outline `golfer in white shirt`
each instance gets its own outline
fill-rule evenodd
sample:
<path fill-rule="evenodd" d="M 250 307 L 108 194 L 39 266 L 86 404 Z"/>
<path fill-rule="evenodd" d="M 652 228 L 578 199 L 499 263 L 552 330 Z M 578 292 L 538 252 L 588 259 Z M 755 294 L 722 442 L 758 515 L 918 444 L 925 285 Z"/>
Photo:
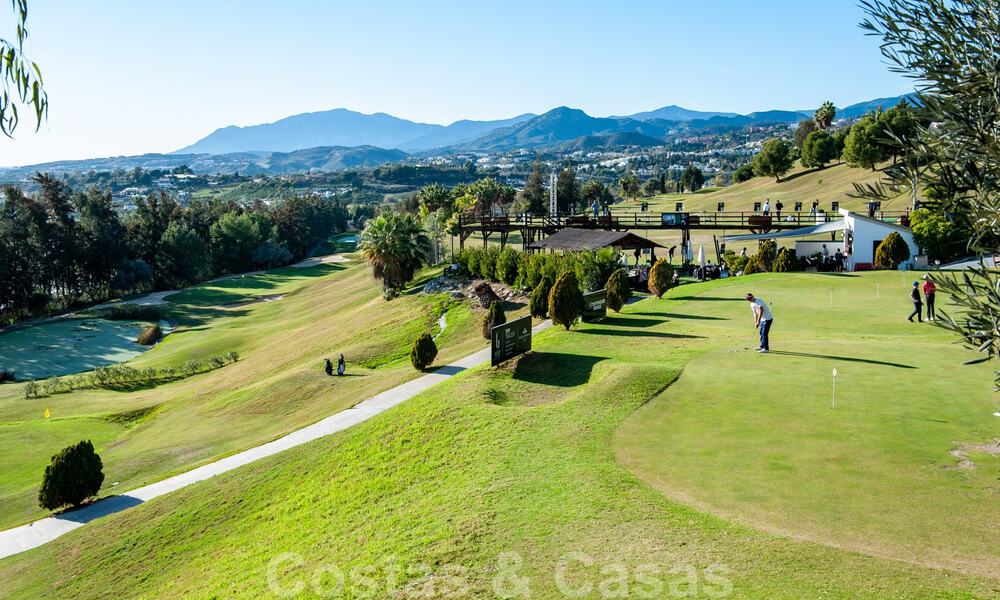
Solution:
<path fill-rule="evenodd" d="M 773 316 L 770 307 L 762 300 L 755 297 L 752 293 L 748 293 L 745 298 L 750 302 L 755 319 L 755 327 L 759 327 L 760 331 L 760 345 L 756 350 L 761 353 L 769 353 L 769 333 L 773 320 Z"/>

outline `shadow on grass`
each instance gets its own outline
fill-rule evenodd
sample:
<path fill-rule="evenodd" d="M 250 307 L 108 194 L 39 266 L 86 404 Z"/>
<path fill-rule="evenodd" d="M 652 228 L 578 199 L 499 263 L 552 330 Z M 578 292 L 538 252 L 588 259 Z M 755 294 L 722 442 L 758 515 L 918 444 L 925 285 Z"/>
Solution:
<path fill-rule="evenodd" d="M 513 369 L 513 379 L 538 384 L 562 387 L 573 387 L 588 383 L 593 366 L 606 359 L 602 357 L 564 353 L 544 352 L 532 352 L 521 357 Z"/>
<path fill-rule="evenodd" d="M 71 508 L 53 515 L 55 519 L 85 524 L 102 517 L 122 511 L 142 503 L 141 499 L 132 496 L 122 495 L 116 495 L 103 498 L 90 504 L 75 508 Z"/>
<path fill-rule="evenodd" d="M 797 352 L 781 351 L 771 351 L 770 354 L 811 358 L 815 358 L 840 361 L 861 363 L 907 369 L 916 369 L 917 367 L 900 363 L 850 357 Z"/>
<path fill-rule="evenodd" d="M 851 273 L 824 272 L 816 272 L 811 274 L 834 277 L 848 277 L 853 278 L 860 277 L 860 275 Z"/>
<path fill-rule="evenodd" d="M 671 300 L 688 301 L 724 302 L 746 302 L 745 298 L 741 297 L 733 297 L 701 296 L 676 296 L 678 297 L 667 298 Z"/>
<path fill-rule="evenodd" d="M 605 324 L 616 326 L 638 328 L 642 328 L 651 327 L 663 323 L 665 319 L 651 319 L 635 318 L 628 316 L 610 316 L 604 320 Z M 639 313 L 630 313 L 634 315 Z M 652 315 L 655 313 L 647 313 Z"/>
<path fill-rule="evenodd" d="M 343 265 L 332 263 L 324 263 L 308 268 L 296 268 L 288 267 L 249 276 L 234 276 L 221 280 L 203 283 L 183 290 L 167 297 L 167 301 L 174 305 L 211 307 L 230 304 L 253 299 L 258 294 L 248 294 L 245 290 L 272 290 L 293 280 L 321 277 L 345 269 Z"/>
<path fill-rule="evenodd" d="M 245 316 L 251 312 L 247 309 L 226 309 L 188 305 L 180 305 L 172 309 L 170 313 L 172 317 L 176 319 L 179 325 L 184 326 L 183 332 L 196 331 L 204 329 L 207 324 L 221 318 Z"/>
<path fill-rule="evenodd" d="M 703 339 L 704 336 L 645 331 L 624 330 L 601 328 L 595 328 L 593 329 L 580 329 L 577 333 L 596 335 L 602 335 L 624 337 L 647 338 L 682 339 Z"/>
<path fill-rule="evenodd" d="M 722 317 L 695 315 L 672 313 L 639 312 L 638 312 L 629 314 L 648 316 L 659 316 L 667 318 L 693 320 L 729 320 L 728 318 Z"/>

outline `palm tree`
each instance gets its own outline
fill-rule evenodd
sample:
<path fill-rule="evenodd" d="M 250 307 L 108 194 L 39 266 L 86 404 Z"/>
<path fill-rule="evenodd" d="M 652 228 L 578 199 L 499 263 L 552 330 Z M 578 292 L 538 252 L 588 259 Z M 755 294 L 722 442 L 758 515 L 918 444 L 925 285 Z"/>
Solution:
<path fill-rule="evenodd" d="M 814 122 L 818 129 L 823 130 L 827 129 L 831 126 L 837 111 L 835 105 L 829 101 L 825 101 L 814 114 Z"/>
<path fill-rule="evenodd" d="M 390 299 L 398 295 L 398 290 L 412 279 L 417 269 L 426 264 L 431 250 L 431 241 L 414 214 L 383 212 L 367 222 L 360 236 L 358 248 L 371 266 L 374 278 L 382 282 L 384 298 Z"/>

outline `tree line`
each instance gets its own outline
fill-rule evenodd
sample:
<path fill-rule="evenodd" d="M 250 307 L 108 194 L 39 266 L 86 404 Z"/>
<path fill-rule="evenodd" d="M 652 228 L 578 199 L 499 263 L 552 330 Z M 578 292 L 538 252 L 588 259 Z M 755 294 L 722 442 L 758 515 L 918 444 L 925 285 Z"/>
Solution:
<path fill-rule="evenodd" d="M 38 174 L 33 178 L 41 191 L 30 196 L 17 187 L 6 187 L 0 209 L 0 322 L 5 323 L 136 292 L 183 287 L 220 275 L 285 265 L 305 257 L 313 247 L 333 233 L 347 229 L 348 211 L 338 202 L 311 196 L 290 196 L 271 205 L 258 202 L 246 207 L 232 201 L 192 201 L 184 207 L 166 193 L 154 194 L 138 200 L 134 211 L 121 213 L 113 207 L 111 193 L 94 188 L 79 192 L 50 175 Z"/>

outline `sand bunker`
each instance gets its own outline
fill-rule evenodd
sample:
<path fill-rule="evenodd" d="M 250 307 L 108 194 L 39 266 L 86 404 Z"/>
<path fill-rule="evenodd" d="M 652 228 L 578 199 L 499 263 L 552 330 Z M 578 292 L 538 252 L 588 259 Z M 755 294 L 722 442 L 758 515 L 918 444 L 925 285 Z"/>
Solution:
<path fill-rule="evenodd" d="M 93 318 L 79 319 L 53 319 L 32 326 L 14 329 L 0 334 L 0 368 L 13 370 L 18 380 L 37 379 L 70 374 L 119 363 L 137 356 L 150 348 L 136 343 L 137 334 L 149 323 L 134 321 L 115 321 Z"/>

